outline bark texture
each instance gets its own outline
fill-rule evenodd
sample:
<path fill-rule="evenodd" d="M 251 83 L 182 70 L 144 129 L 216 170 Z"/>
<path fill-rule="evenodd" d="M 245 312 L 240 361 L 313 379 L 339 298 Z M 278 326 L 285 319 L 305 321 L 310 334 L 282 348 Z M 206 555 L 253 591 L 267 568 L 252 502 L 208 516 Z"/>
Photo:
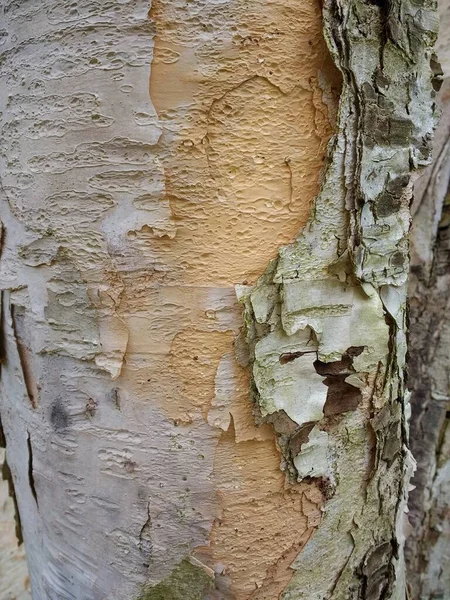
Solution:
<path fill-rule="evenodd" d="M 1 471 L 0 488 L 0 600 L 31 600 L 28 572 L 25 558 L 24 545 L 19 543 L 22 531 L 16 529 L 21 526 L 17 521 L 17 511 L 14 500 L 11 496 L 10 472 L 5 459 L 5 451 L 0 449 L 0 467 Z"/>
<path fill-rule="evenodd" d="M 283 595 L 283 599 L 362 598 L 405 598 L 405 579 L 403 559 L 405 507 L 414 462 L 408 449 L 408 404 L 404 381 L 406 346 L 406 290 L 411 191 L 414 172 L 430 163 L 431 139 L 434 125 L 433 48 L 438 27 L 434 2 L 325 2 L 325 29 L 330 51 L 344 78 L 338 116 L 338 132 L 330 144 L 329 164 L 309 222 L 295 242 L 283 248 L 254 288 L 241 290 L 246 309 L 247 337 L 251 351 L 255 406 L 261 420 L 273 422 L 283 453 L 283 468 L 298 481 L 319 477 L 329 496 L 321 526 L 292 566 L 297 571 Z"/>
<path fill-rule="evenodd" d="M 429 161 L 434 108 L 431 59 L 437 24 L 434 1 L 326 0 L 324 8 L 325 37 L 341 78 L 331 64 L 323 38 L 321 11 L 316 0 L 207 0 L 103 1 L 9 0 L 3 4 L 2 65 L 2 255 L 1 259 L 2 331 L 1 414 L 24 533 L 35 600 L 176 600 L 371 599 L 404 598 L 403 514 L 412 462 L 406 446 L 407 412 L 404 387 L 405 305 L 411 175 Z M 336 115 L 336 92 L 343 80 L 336 127 L 321 188 L 304 232 L 291 244 L 293 237 L 306 222 Z M 246 306 L 247 346 L 239 336 L 242 318 L 234 286 Z M 258 423 L 254 423 L 247 366 L 249 361 Z"/>
<path fill-rule="evenodd" d="M 22 522 L 34 600 L 123 600 L 141 597 L 197 599 L 207 590 L 218 598 L 276 597 L 291 579 L 290 564 L 320 522 L 322 493 L 314 483 L 286 484 L 272 427 L 255 427 L 248 395 L 248 372 L 235 361 L 233 344 L 243 320 L 233 285 L 256 280 L 280 245 L 288 243 L 307 220 L 331 132 L 327 104 L 334 111 L 332 67 L 323 37 L 320 6 L 314 0 L 252 1 L 107 1 L 8 0 L 2 4 L 2 162 L 3 180 L 1 214 L 4 229 L 1 266 L 3 360 L 1 379 L 1 413 Z"/>
<path fill-rule="evenodd" d="M 419 182 L 416 189 L 411 240 L 411 274 L 409 286 L 410 304 L 409 366 L 408 382 L 412 393 L 411 448 L 417 461 L 417 470 L 412 481 L 414 486 L 409 499 L 411 529 L 407 544 L 408 579 L 411 597 L 425 600 L 446 599 L 450 588 L 450 441 L 449 416 L 450 366 L 449 361 L 450 331 L 448 290 L 450 282 L 450 201 L 449 191 L 450 173 L 450 83 L 448 77 L 450 70 L 448 34 L 450 22 L 450 6 L 444 0 L 440 5 L 440 34 L 437 49 L 443 70 L 444 82 L 439 94 L 439 102 L 442 113 L 435 141 L 435 162 Z"/>

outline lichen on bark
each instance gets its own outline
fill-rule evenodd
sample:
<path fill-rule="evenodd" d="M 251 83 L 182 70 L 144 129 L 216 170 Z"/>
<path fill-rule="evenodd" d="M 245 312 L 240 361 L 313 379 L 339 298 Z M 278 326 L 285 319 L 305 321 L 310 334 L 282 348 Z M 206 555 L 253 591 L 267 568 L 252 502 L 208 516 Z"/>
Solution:
<path fill-rule="evenodd" d="M 155 586 L 147 587 L 139 598 L 139 600 L 203 600 L 207 591 L 212 588 L 214 579 L 201 567 L 192 562 L 193 558 L 185 558 L 170 574 L 167 578 Z"/>
<path fill-rule="evenodd" d="M 250 351 L 256 419 L 273 423 L 283 455 L 282 467 L 291 478 L 317 477 L 326 482 L 329 499 L 321 527 L 294 563 L 295 575 L 282 597 L 286 600 L 330 598 L 404 598 L 403 521 L 409 481 L 414 463 L 408 449 L 407 433 L 408 405 L 404 382 L 406 347 L 406 290 L 412 182 L 421 168 L 430 163 L 431 140 L 435 122 L 432 58 L 437 29 L 436 2 L 427 0 L 391 1 L 327 0 L 324 5 L 324 30 L 329 49 L 343 79 L 336 133 L 329 145 L 328 164 L 308 224 L 293 243 L 280 249 L 278 259 L 272 262 L 254 287 L 239 287 L 237 292 L 245 307 L 246 336 Z"/>

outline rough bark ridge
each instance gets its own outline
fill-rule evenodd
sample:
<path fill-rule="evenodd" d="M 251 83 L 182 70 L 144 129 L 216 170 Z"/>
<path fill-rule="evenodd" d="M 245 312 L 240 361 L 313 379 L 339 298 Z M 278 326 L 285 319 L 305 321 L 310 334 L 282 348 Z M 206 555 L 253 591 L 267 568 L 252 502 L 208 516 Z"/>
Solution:
<path fill-rule="evenodd" d="M 448 291 L 449 286 L 450 244 L 449 232 L 450 132 L 450 2 L 443 0 L 439 4 L 440 30 L 437 45 L 437 54 L 442 67 L 443 84 L 438 96 L 441 115 L 434 142 L 434 163 L 416 183 L 411 236 L 411 269 L 409 285 L 410 310 L 408 374 L 408 385 L 411 390 L 412 417 L 411 422 L 411 449 L 417 461 L 417 469 L 412 480 L 414 488 L 410 494 L 409 503 L 411 528 L 406 545 L 406 557 L 411 598 L 426 600 L 447 597 L 450 586 L 450 530 L 448 517 L 450 509 L 450 468 L 449 411 L 450 367 L 448 357 L 450 338 L 449 305 Z"/>
<path fill-rule="evenodd" d="M 409 357 L 408 363 L 409 369 L 408 383 L 412 393 L 411 448 L 417 461 L 417 470 L 412 481 L 414 486 L 409 500 L 411 531 L 405 546 L 411 597 L 426 600 L 446 597 L 450 588 L 450 529 L 448 516 L 450 508 L 450 458 L 449 397 L 450 375 L 448 352 L 450 341 L 449 303 L 450 223 L 450 143 L 449 82 L 446 78 L 440 97 L 443 113 L 435 143 L 436 161 L 416 194 L 417 206 L 413 219 L 411 254 Z"/>
<path fill-rule="evenodd" d="M 237 290 L 245 306 L 247 339 L 251 353 L 255 409 L 259 420 L 272 422 L 277 432 L 284 459 L 282 465 L 292 479 L 321 478 L 329 497 L 321 527 L 293 564 L 296 573 L 283 595 L 284 600 L 331 598 L 404 598 L 403 527 L 408 485 L 414 463 L 407 446 L 408 404 L 404 383 L 406 283 L 408 270 L 408 239 L 412 180 L 416 172 L 430 162 L 430 145 L 434 124 L 435 107 L 431 61 L 437 28 L 436 4 L 432 1 L 384 2 L 327 0 L 324 9 L 325 31 L 330 51 L 343 76 L 337 133 L 330 144 L 329 163 L 307 227 L 291 246 L 283 247 L 255 287 Z"/>

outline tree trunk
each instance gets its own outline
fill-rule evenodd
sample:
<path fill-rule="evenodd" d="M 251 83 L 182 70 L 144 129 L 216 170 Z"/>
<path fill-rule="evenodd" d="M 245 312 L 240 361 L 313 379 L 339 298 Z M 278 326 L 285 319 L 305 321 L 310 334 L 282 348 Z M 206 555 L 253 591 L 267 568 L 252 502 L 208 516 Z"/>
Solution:
<path fill-rule="evenodd" d="M 2 95 L 3 228 L 1 265 L 2 321 L 1 417 L 27 553 L 34 600 L 220 600 L 404 599 L 404 511 L 413 464 L 407 441 L 408 402 L 404 383 L 406 282 L 412 181 L 430 159 L 430 141 L 434 125 L 433 54 L 438 19 L 433 0 L 324 0 L 323 15 L 317 0 L 154 0 L 149 13 L 149 2 L 12 0 L 3 4 Z"/>
<path fill-rule="evenodd" d="M 409 499 L 411 530 L 407 545 L 408 580 L 411 587 L 411 597 L 423 600 L 446 599 L 450 589 L 450 430 L 448 426 L 450 414 L 450 368 L 449 359 L 450 329 L 448 292 L 450 281 L 450 239 L 449 235 L 450 215 L 449 187 L 450 175 L 450 68 L 448 35 L 450 22 L 450 6 L 447 0 L 440 2 L 440 34 L 437 49 L 444 73 L 444 82 L 439 94 L 441 117 L 434 144 L 435 162 L 418 182 L 413 209 L 413 226 L 411 234 L 411 274 L 409 286 L 410 304 L 409 369 L 409 386 L 412 392 L 411 448 L 417 461 L 417 470 L 412 481 L 414 486 Z"/>

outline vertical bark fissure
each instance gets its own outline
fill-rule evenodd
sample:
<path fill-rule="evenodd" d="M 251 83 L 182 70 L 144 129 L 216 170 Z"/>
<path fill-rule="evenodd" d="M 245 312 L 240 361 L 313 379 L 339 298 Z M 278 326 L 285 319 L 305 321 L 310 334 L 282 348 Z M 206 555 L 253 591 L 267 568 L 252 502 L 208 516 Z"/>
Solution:
<path fill-rule="evenodd" d="M 329 162 L 308 225 L 292 245 L 283 247 L 254 288 L 238 287 L 238 294 L 245 306 L 247 339 L 251 353 L 255 412 L 259 421 L 273 422 L 283 454 L 282 467 L 291 479 L 317 478 L 327 482 L 332 491 L 321 527 L 292 565 L 296 572 L 283 597 L 287 600 L 302 598 L 345 598 L 351 589 L 352 597 L 369 599 L 402 598 L 405 592 L 403 551 L 404 537 L 403 524 L 409 481 L 414 464 L 408 448 L 407 397 L 404 384 L 406 345 L 406 290 L 411 190 L 416 173 L 430 162 L 430 148 L 435 119 L 432 60 L 437 24 L 434 1 L 411 2 L 327 1 L 324 7 L 325 36 L 344 81 L 339 110 L 338 130 L 329 147 Z M 355 346 L 363 350 L 352 359 L 352 370 L 344 370 L 343 384 L 354 387 L 362 401 L 346 405 L 344 389 L 338 389 L 334 414 L 327 416 L 326 369 L 314 370 L 311 351 L 315 351 L 321 364 L 338 365 Z M 299 428 L 312 423 L 307 442 L 296 446 L 297 456 L 292 456 L 292 446 L 276 415 L 283 411 Z M 370 441 L 369 428 L 375 432 L 375 449 Z"/>
<path fill-rule="evenodd" d="M 30 434 L 31 433 L 27 432 L 27 437 L 28 459 L 28 479 L 32 495 L 35 501 L 38 507 L 38 501 L 36 489 L 35 484 L 33 468 L 33 452 Z"/>
<path fill-rule="evenodd" d="M 30 353 L 20 336 L 18 328 L 16 313 L 17 308 L 14 304 L 10 304 L 10 311 L 12 327 L 22 372 L 23 380 L 32 409 L 37 407 L 37 392 L 34 375 L 31 370 L 29 362 L 30 358 Z"/>
<path fill-rule="evenodd" d="M 6 359 L 6 350 L 5 329 L 5 325 L 4 318 L 5 320 L 4 309 L 4 294 L 3 290 L 0 290 L 0 378 L 1 376 L 2 368 L 3 364 Z"/>

